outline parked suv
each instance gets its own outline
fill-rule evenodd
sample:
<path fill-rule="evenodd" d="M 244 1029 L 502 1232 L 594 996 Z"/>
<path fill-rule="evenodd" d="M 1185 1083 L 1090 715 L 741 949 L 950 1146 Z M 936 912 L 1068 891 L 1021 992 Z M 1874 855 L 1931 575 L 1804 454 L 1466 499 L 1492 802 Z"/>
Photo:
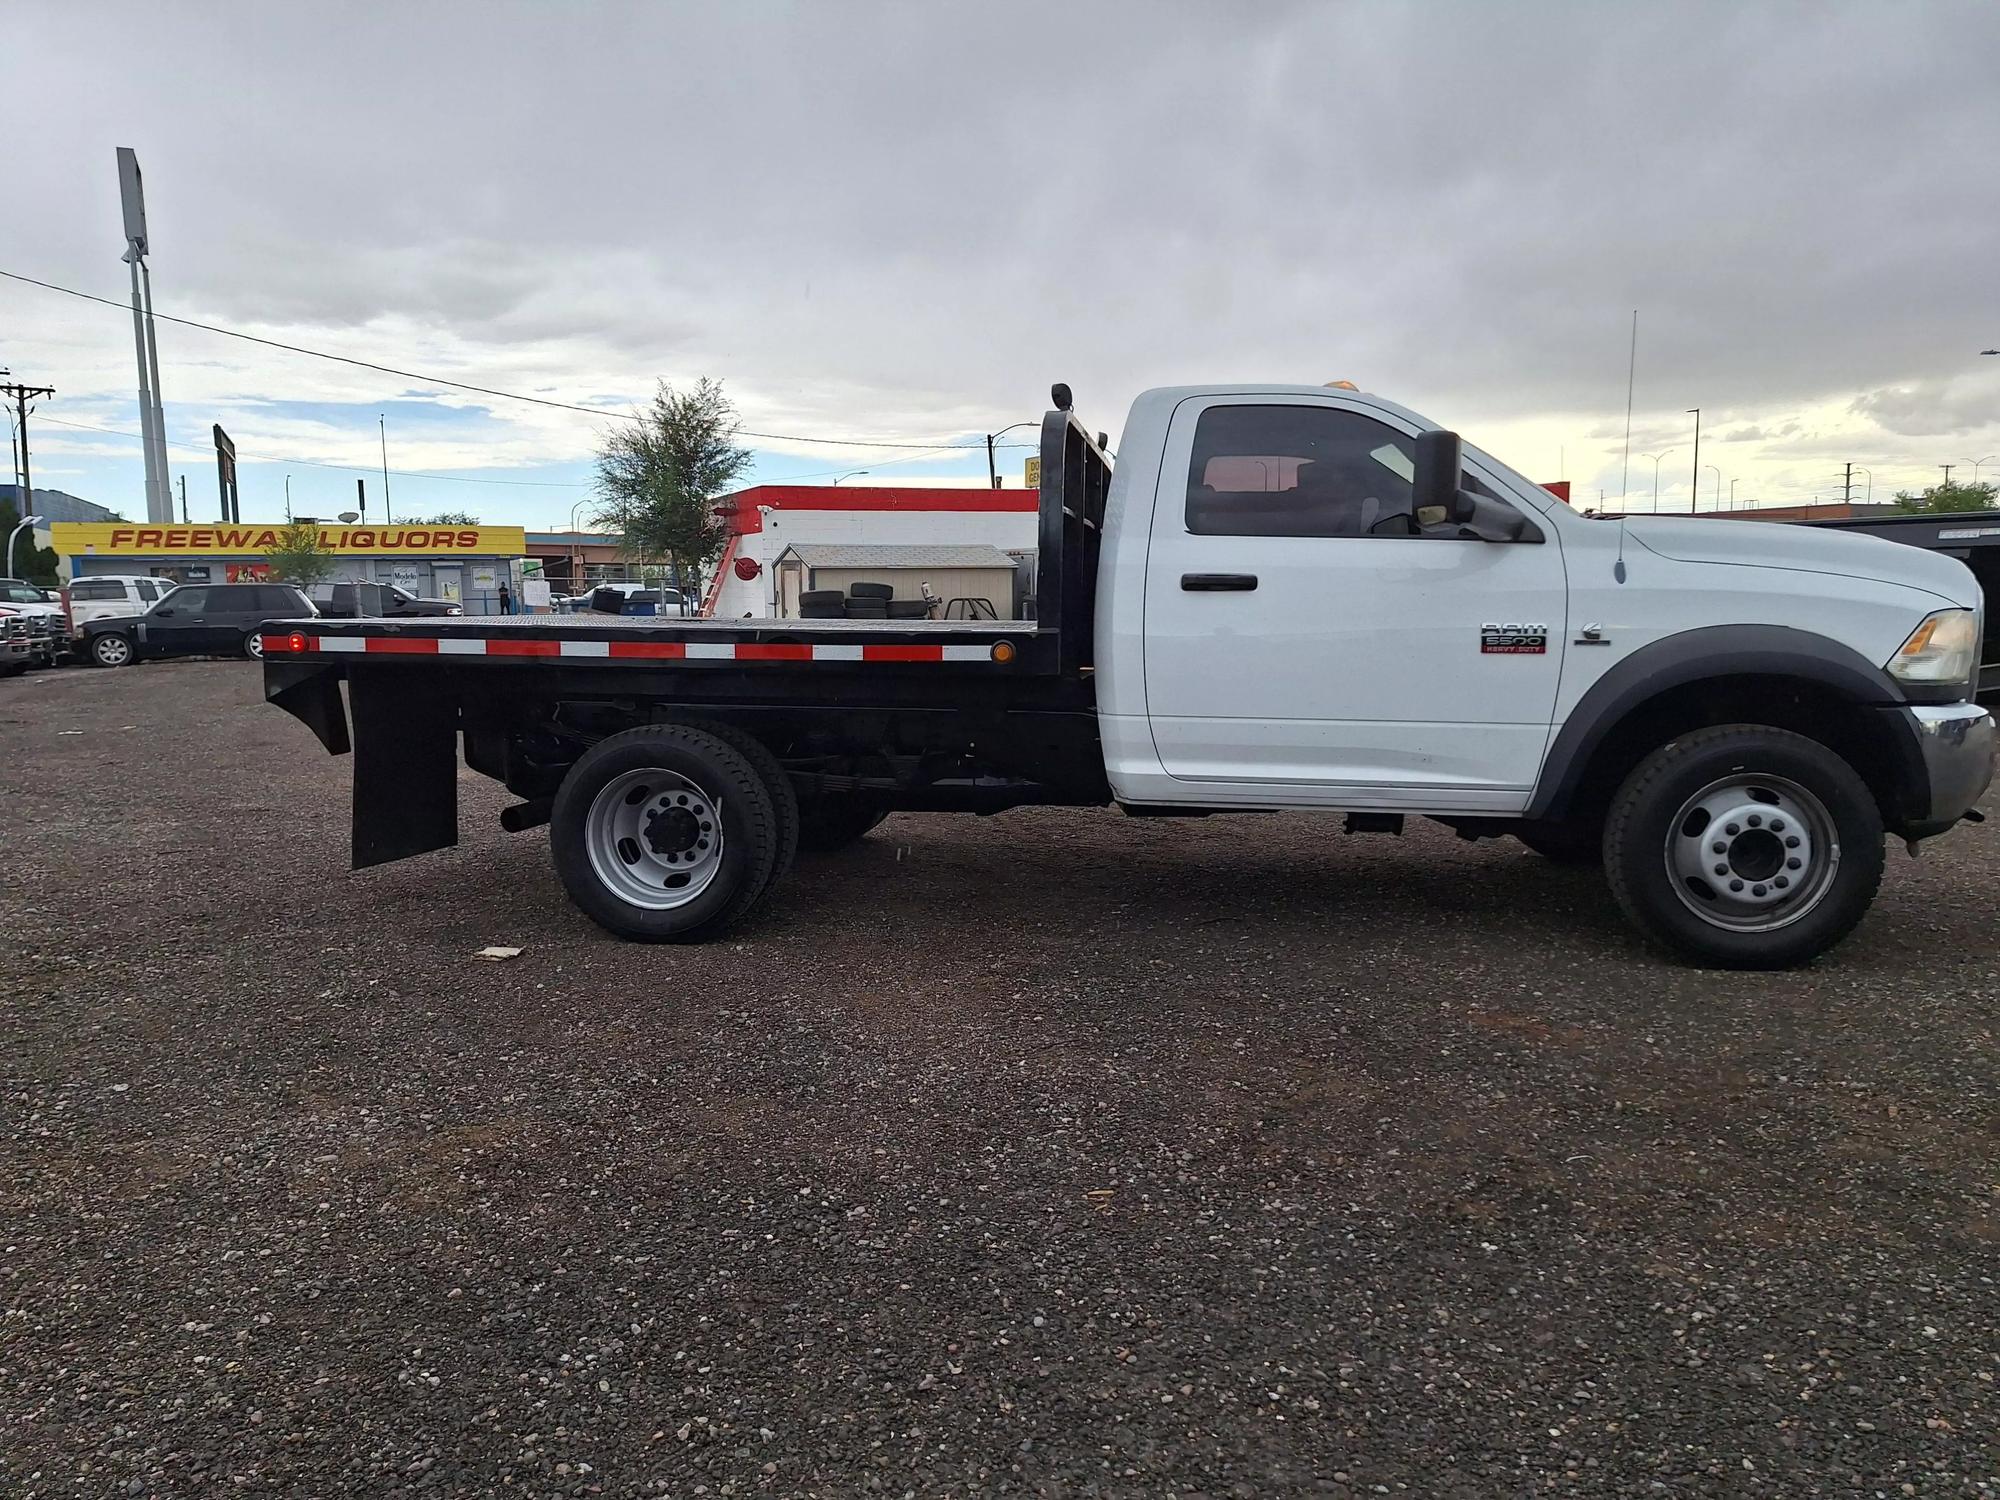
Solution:
<path fill-rule="evenodd" d="M 265 621 L 316 617 L 318 611 L 305 592 L 292 585 L 261 584 L 186 585 L 173 590 L 141 616 L 92 621 L 82 629 L 79 646 L 91 664 L 107 667 L 125 666 L 139 660 L 194 655 L 242 655 L 256 660 L 262 656 L 260 629 Z"/>
<path fill-rule="evenodd" d="M 333 617 L 362 617 L 383 618 L 429 616 L 455 616 L 463 613 L 461 606 L 447 600 L 418 597 L 394 585 L 345 582 L 314 585 L 310 596 L 322 615 Z"/>
<path fill-rule="evenodd" d="M 136 616 L 144 613 L 176 586 L 173 580 L 139 575 L 95 575 L 71 579 L 63 590 L 63 600 L 68 616 L 71 634 L 80 636 L 85 624 L 98 619 Z"/>

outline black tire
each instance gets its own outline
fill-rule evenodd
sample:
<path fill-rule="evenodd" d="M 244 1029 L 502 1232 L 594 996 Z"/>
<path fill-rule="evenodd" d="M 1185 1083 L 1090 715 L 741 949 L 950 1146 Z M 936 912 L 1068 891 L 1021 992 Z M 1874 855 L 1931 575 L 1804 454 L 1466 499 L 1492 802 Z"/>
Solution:
<path fill-rule="evenodd" d="M 1592 867 L 1601 865 L 1603 857 L 1602 825 L 1587 822 L 1551 821 L 1528 823 L 1515 829 L 1516 838 L 1533 852 L 1559 866 Z"/>
<path fill-rule="evenodd" d="M 240 652 L 245 658 L 255 661 L 263 660 L 262 633 L 259 629 L 245 633 Z"/>
<path fill-rule="evenodd" d="M 575 904 L 603 928 L 621 937 L 648 942 L 694 942 L 717 936 L 742 919 L 767 889 L 781 846 L 778 816 L 771 792 L 756 769 L 736 748 L 714 734 L 683 725 L 653 725 L 624 731 L 599 742 L 570 769 L 555 797 L 551 820 L 551 851 L 558 875 Z M 699 786 L 720 811 L 723 837 L 719 866 L 707 887 L 684 905 L 656 910 L 628 901 L 606 885 L 593 869 L 587 826 L 596 793 L 627 772 L 659 769 Z"/>
<path fill-rule="evenodd" d="M 93 636 L 89 643 L 88 658 L 93 666 L 108 668 L 128 666 L 134 663 L 137 654 L 133 642 L 119 631 L 104 631 Z"/>
<path fill-rule="evenodd" d="M 1853 768 L 1825 745 L 1796 733 L 1759 725 L 1727 725 L 1695 731 L 1655 750 L 1630 774 L 1612 801 L 1604 837 L 1605 869 L 1613 893 L 1628 917 L 1657 945 L 1701 963 L 1732 969 L 1779 969 L 1806 963 L 1844 938 L 1867 912 L 1879 886 L 1884 864 L 1882 820 L 1873 795 Z M 1715 787 L 1748 789 L 1719 791 L 1716 801 L 1747 795 L 1746 807 L 1769 806 L 1774 813 L 1792 807 L 1806 814 L 1796 830 L 1774 816 L 1766 829 L 1731 821 L 1718 829 L 1697 802 Z M 1803 836 L 1802 864 L 1789 859 L 1762 885 L 1739 851 L 1739 841 L 1761 837 L 1783 859 Z M 1745 885 L 1757 898 L 1779 903 L 1764 909 L 1762 931 L 1721 924 L 1748 901 Z M 1693 863 L 1716 858 L 1715 880 L 1682 874 L 1691 850 Z"/>
<path fill-rule="evenodd" d="M 746 759 L 764 781 L 771 794 L 779 828 L 779 852 L 767 884 L 775 885 L 787 875 L 794 864 L 800 837 L 800 803 L 791 780 L 774 753 L 746 729 L 720 722 L 698 720 L 692 726 L 723 740 Z"/>
<path fill-rule="evenodd" d="M 800 823 L 798 845 L 803 850 L 818 853 L 830 852 L 850 846 L 883 821 L 888 812 L 874 799 L 863 794 L 850 793 L 803 799 L 799 806 Z"/>
<path fill-rule="evenodd" d="M 861 581 L 850 584 L 847 591 L 847 597 L 854 601 L 886 601 L 894 597 L 894 586 L 886 583 Z"/>
<path fill-rule="evenodd" d="M 807 590 L 802 592 L 799 600 L 801 607 L 817 605 L 844 605 L 846 596 L 838 588 L 828 590 Z"/>

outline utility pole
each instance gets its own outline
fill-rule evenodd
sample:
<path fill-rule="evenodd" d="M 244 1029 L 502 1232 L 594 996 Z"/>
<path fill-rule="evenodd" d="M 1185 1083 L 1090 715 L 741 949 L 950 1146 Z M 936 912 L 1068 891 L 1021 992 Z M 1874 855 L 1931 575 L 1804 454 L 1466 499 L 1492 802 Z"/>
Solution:
<path fill-rule="evenodd" d="M 183 473 L 179 478 L 179 488 L 181 504 L 181 521 L 184 526 L 190 524 L 190 520 L 186 494 L 186 477 Z"/>
<path fill-rule="evenodd" d="M 1851 505 L 1851 493 L 1853 465 L 1850 460 L 1845 466 L 1843 485 L 1843 504 Z"/>
<path fill-rule="evenodd" d="M 357 478 L 357 490 L 358 508 L 361 524 L 366 525 L 366 508 L 365 479 Z"/>
<path fill-rule="evenodd" d="M 0 397 L 11 398 L 16 410 L 19 450 L 20 487 L 18 511 L 24 518 L 33 512 L 33 494 L 27 421 L 30 410 L 28 400 L 54 395 L 53 388 L 28 386 L 24 383 L 0 384 Z"/>
<path fill-rule="evenodd" d="M 1951 483 L 1951 471 L 1957 464 L 1948 463 L 1940 465 L 1944 475 L 1944 486 L 1949 487 Z"/>
<path fill-rule="evenodd" d="M 1700 408 L 1687 409 L 1695 418 L 1694 443 L 1694 457 L 1691 486 L 1690 514 L 1694 514 L 1698 508 L 1698 480 L 1700 468 L 1699 453 L 1700 431 Z"/>

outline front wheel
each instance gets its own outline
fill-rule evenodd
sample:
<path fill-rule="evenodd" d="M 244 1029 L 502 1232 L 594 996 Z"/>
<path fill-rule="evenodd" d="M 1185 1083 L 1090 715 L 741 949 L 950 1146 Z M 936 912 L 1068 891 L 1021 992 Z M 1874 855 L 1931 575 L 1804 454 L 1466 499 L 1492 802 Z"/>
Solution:
<path fill-rule="evenodd" d="M 743 917 L 769 885 L 782 843 L 773 796 L 756 769 L 738 750 L 712 734 L 680 725 L 655 725 L 625 731 L 600 741 L 573 766 L 557 791 L 551 815 L 551 847 L 557 873 L 577 906 L 611 933 L 640 941 L 689 942 L 715 936 Z"/>
<path fill-rule="evenodd" d="M 1605 866 L 1613 893 L 1629 917 L 1656 943 L 1699 962 L 1736 969 L 1775 969 L 1806 963 L 1845 937 L 1867 912 L 1883 872 L 1883 825 L 1873 796 L 1854 768 L 1825 746 L 1801 735 L 1765 726 L 1729 725 L 1696 731 L 1654 751 L 1629 776 L 1613 800 L 1605 835 Z"/>
<path fill-rule="evenodd" d="M 89 653 L 91 661 L 97 666 L 107 668 L 129 666 L 135 657 L 131 641 L 125 635 L 115 632 L 104 632 L 93 638 Z"/>

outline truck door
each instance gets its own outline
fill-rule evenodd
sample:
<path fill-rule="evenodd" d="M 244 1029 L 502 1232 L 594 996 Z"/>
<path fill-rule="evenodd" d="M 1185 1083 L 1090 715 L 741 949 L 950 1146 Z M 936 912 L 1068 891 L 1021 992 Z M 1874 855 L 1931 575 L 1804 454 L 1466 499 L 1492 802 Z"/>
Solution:
<path fill-rule="evenodd" d="M 1565 637 L 1565 573 L 1556 532 L 1545 524 L 1514 544 L 1465 539 L 1441 517 L 1411 514 L 1414 430 L 1386 413 L 1329 393 L 1326 398 L 1278 395 L 1189 398 L 1172 418 L 1151 529 L 1145 604 L 1145 682 L 1154 742 L 1169 777 L 1210 785 L 1220 801 L 1254 800 L 1258 788 L 1325 804 L 1507 812 L 1525 807 L 1549 734 Z M 1534 513 L 1470 468 L 1465 485 Z"/>

